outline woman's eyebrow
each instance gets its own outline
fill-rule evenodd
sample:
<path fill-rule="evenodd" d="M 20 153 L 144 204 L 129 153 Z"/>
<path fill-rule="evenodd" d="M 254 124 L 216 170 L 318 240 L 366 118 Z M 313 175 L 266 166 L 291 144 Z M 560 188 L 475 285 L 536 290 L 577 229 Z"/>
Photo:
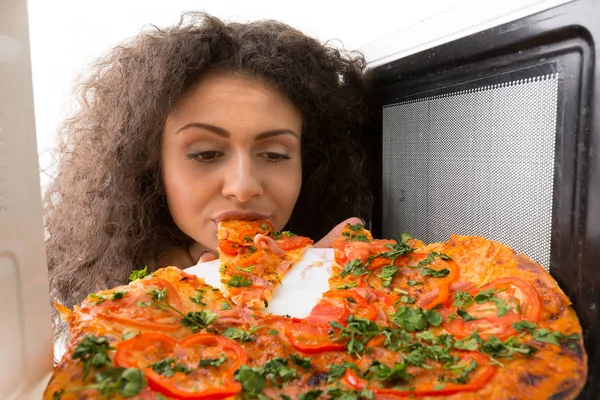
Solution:
<path fill-rule="evenodd" d="M 176 134 L 184 130 L 191 128 L 199 128 L 204 129 L 222 137 L 229 138 L 231 134 L 226 130 L 220 127 L 208 124 L 196 122 L 191 123 L 187 124 L 178 130 Z M 262 140 L 276 136 L 280 135 L 289 134 L 299 139 L 299 135 L 295 132 L 289 129 L 276 129 L 262 132 L 256 136 L 255 140 Z"/>
<path fill-rule="evenodd" d="M 289 134 L 299 139 L 300 139 L 299 135 L 295 132 L 289 129 L 274 129 L 276 130 L 271 130 L 263 132 L 256 136 L 255 140 L 261 140 L 269 138 L 280 135 Z"/>
<path fill-rule="evenodd" d="M 196 122 L 192 122 L 192 123 L 187 124 L 181 128 L 176 132 L 176 134 L 184 130 L 191 128 L 199 128 L 204 129 L 223 137 L 227 138 L 231 137 L 228 131 L 222 128 L 208 124 Z"/>

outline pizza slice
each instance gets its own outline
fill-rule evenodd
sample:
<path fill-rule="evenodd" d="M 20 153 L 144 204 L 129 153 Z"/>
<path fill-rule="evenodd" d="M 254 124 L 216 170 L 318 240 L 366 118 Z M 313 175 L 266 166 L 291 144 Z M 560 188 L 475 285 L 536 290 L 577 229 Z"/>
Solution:
<path fill-rule="evenodd" d="M 223 293 L 236 304 L 243 305 L 255 309 L 262 309 L 267 307 L 272 296 L 274 288 L 281 283 L 282 279 L 295 263 L 301 259 L 305 249 L 313 244 L 313 239 L 296 235 L 288 231 L 276 232 L 268 220 L 229 220 L 219 222 L 218 231 L 221 281 Z"/>

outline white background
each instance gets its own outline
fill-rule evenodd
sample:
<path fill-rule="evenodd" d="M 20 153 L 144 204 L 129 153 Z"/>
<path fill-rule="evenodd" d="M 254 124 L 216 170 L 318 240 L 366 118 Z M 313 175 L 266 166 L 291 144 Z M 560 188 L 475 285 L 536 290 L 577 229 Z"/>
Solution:
<path fill-rule="evenodd" d="M 338 39 L 346 49 L 363 51 L 371 65 L 377 65 L 453 39 L 563 3 L 569 0 L 389 0 L 352 1 L 302 0 L 293 1 L 239 0 L 234 1 L 220 0 L 173 1 L 157 0 L 29 0 L 30 36 L 36 123 L 42 187 L 46 186 L 52 175 L 51 151 L 54 147 L 57 128 L 61 121 L 75 110 L 73 91 L 76 80 L 88 71 L 92 62 L 115 46 L 154 24 L 160 28 L 176 24 L 183 10 L 204 10 L 224 20 L 248 21 L 258 19 L 276 19 L 289 24 L 321 40 Z"/>

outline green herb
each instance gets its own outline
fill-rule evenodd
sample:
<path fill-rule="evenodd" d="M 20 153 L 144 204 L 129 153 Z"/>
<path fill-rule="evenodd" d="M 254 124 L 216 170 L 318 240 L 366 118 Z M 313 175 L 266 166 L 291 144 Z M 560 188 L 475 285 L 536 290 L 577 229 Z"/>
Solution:
<path fill-rule="evenodd" d="M 348 361 L 344 361 L 340 364 L 329 364 L 328 376 L 327 383 L 334 383 L 338 381 L 345 373 L 347 368 L 353 369 L 356 373 L 360 373 L 359 367 L 352 363 L 346 362 Z"/>
<path fill-rule="evenodd" d="M 482 340 L 476 332 L 470 336 L 479 342 L 479 351 L 490 354 L 493 358 L 506 358 L 511 359 L 514 354 L 531 355 L 536 351 L 534 347 L 518 342 L 516 337 L 510 337 L 503 342 L 495 336 L 490 337 L 487 341 Z"/>
<path fill-rule="evenodd" d="M 75 360 L 79 359 L 83 363 L 84 369 L 83 381 L 86 379 L 92 367 L 98 368 L 111 366 L 111 361 L 108 355 L 108 350 L 114 350 L 114 347 L 110 346 L 106 338 L 92 335 L 86 335 L 77 346 L 71 358 Z"/>
<path fill-rule="evenodd" d="M 117 291 L 110 294 L 112 295 L 106 296 L 98 294 L 91 294 L 87 297 L 94 299 L 98 299 L 98 301 L 94 303 L 97 305 L 102 303 L 107 300 L 114 300 L 121 299 L 129 292 L 125 291 Z"/>
<path fill-rule="evenodd" d="M 457 310 L 457 314 L 465 321 L 471 321 L 476 319 L 470 315 L 467 311 L 462 308 L 459 307 Z"/>
<path fill-rule="evenodd" d="M 230 327 L 224 331 L 223 335 L 228 338 L 237 341 L 241 343 L 245 343 L 255 341 L 256 337 L 250 335 L 245 331 L 241 329 Z"/>
<path fill-rule="evenodd" d="M 241 365 L 239 369 L 234 372 L 234 379 L 238 381 L 241 385 L 244 392 L 253 395 L 260 394 L 266 386 L 266 381 L 263 375 L 263 372 L 261 368 L 253 368 L 246 365 Z"/>
<path fill-rule="evenodd" d="M 410 286 L 422 285 L 423 283 L 423 282 L 412 280 L 408 280 L 407 283 Z"/>
<path fill-rule="evenodd" d="M 354 275 L 359 276 L 367 274 L 369 271 L 365 268 L 363 268 L 360 259 L 354 259 L 352 260 L 347 262 L 342 271 L 339 275 L 342 277 L 345 277 L 351 274 Z"/>
<path fill-rule="evenodd" d="M 368 242 L 369 240 L 369 239 L 366 235 L 362 234 L 359 234 L 351 238 L 351 241 L 357 241 Z"/>
<path fill-rule="evenodd" d="M 366 345 L 371 338 L 379 334 L 379 326 L 374 322 L 370 320 L 361 318 L 357 318 L 353 315 L 350 315 L 347 320 L 347 326 L 344 327 L 335 321 L 331 321 L 329 324 L 334 328 L 340 329 L 338 336 L 335 340 L 338 341 L 348 339 L 345 346 L 348 354 L 360 356 L 366 349 Z"/>
<path fill-rule="evenodd" d="M 136 333 L 135 333 L 131 331 L 129 332 L 128 332 L 123 335 L 122 336 L 122 340 L 127 340 L 140 334 L 141 333 L 140 331 Z"/>
<path fill-rule="evenodd" d="M 148 266 L 145 266 L 143 269 L 139 270 L 133 270 L 130 275 L 129 278 L 130 281 L 134 281 L 138 279 L 141 279 L 145 277 L 150 277 L 153 275 L 148 273 Z"/>
<path fill-rule="evenodd" d="M 463 371 L 455 378 L 449 379 L 450 382 L 455 383 L 462 384 L 466 384 L 468 381 L 468 377 L 471 372 L 474 371 L 478 364 L 475 360 L 471 358 L 469 365 L 465 367 Z"/>
<path fill-rule="evenodd" d="M 428 267 L 424 267 L 426 268 L 421 269 L 421 275 L 424 276 L 441 277 L 445 277 L 449 275 L 450 271 L 446 268 L 445 268 L 441 270 L 435 270 Z"/>
<path fill-rule="evenodd" d="M 278 331 L 274 329 L 270 329 L 268 332 L 268 334 L 274 336 L 278 335 L 279 332 Z"/>
<path fill-rule="evenodd" d="M 226 301 L 223 301 L 221 304 L 221 309 L 224 310 L 229 310 L 231 309 L 231 305 Z"/>
<path fill-rule="evenodd" d="M 346 284 L 337 286 L 335 289 L 338 290 L 345 290 L 356 287 L 358 284 L 358 282 L 353 282 Z"/>
<path fill-rule="evenodd" d="M 204 290 L 200 289 L 197 289 L 194 295 L 194 297 L 189 297 L 189 298 L 193 303 L 198 304 L 202 306 L 206 306 L 206 303 L 203 302 L 203 294 Z"/>
<path fill-rule="evenodd" d="M 393 278 L 398 271 L 399 271 L 399 267 L 392 265 L 388 266 L 384 266 L 381 270 L 381 271 L 377 276 L 383 280 L 382 286 L 385 287 L 389 287 Z"/>
<path fill-rule="evenodd" d="M 311 358 L 305 358 L 301 357 L 294 353 L 291 357 L 292 362 L 296 365 L 300 366 L 302 368 L 307 371 L 309 371 L 311 367 Z"/>
<path fill-rule="evenodd" d="M 360 391 L 344 390 L 338 387 L 339 388 L 329 388 L 327 393 L 329 396 L 329 400 L 370 400 L 374 399 L 374 394 L 370 390 L 364 389 Z"/>
<path fill-rule="evenodd" d="M 532 335 L 534 340 L 541 342 L 544 342 L 552 344 L 559 345 L 559 340 L 569 339 L 573 340 L 574 339 L 580 339 L 580 335 L 565 335 L 560 332 L 553 332 L 545 328 L 541 328 L 534 331 Z"/>
<path fill-rule="evenodd" d="M 443 318 L 439 312 L 435 310 L 431 309 L 432 310 L 426 310 L 425 312 L 425 316 L 428 323 L 432 326 L 438 326 L 442 323 L 443 319 Z"/>
<path fill-rule="evenodd" d="M 533 329 L 538 328 L 536 324 L 532 322 L 523 320 L 515 323 L 513 323 L 513 327 L 518 331 L 521 332 L 525 330 L 529 331 L 530 333 Z"/>
<path fill-rule="evenodd" d="M 408 296 L 407 295 L 402 295 L 398 301 L 399 302 L 410 304 L 414 304 L 416 301 L 416 299 Z"/>
<path fill-rule="evenodd" d="M 369 265 L 371 261 L 377 258 L 387 258 L 391 259 L 391 264 L 393 264 L 394 260 L 400 256 L 414 251 L 415 250 L 408 245 L 408 240 L 410 239 L 410 235 L 406 234 L 403 234 L 399 243 L 393 244 L 385 244 L 386 247 L 390 248 L 390 250 L 386 252 L 382 252 L 368 258 L 365 266 Z"/>
<path fill-rule="evenodd" d="M 355 232 L 358 232 L 364 228 L 362 224 L 347 224 L 347 227 L 351 230 Z"/>
<path fill-rule="evenodd" d="M 242 242 L 249 243 L 253 242 L 253 238 L 249 235 L 247 235 L 242 238 Z"/>
<path fill-rule="evenodd" d="M 417 264 L 417 268 L 420 268 L 433 262 L 434 262 L 435 257 L 438 257 L 444 260 L 452 260 L 450 257 L 442 253 L 436 252 L 433 252 L 429 253 L 427 258 L 421 261 Z"/>
<path fill-rule="evenodd" d="M 146 291 L 145 293 L 151 296 L 152 300 L 159 302 L 166 301 L 167 292 L 167 288 L 163 288 L 162 290 L 158 290 L 158 289 L 152 287 L 150 291 Z"/>
<path fill-rule="evenodd" d="M 193 369 L 185 367 L 183 364 L 177 363 L 174 358 L 170 357 L 154 363 L 150 365 L 153 371 L 159 374 L 164 376 L 169 377 L 173 376 L 176 372 L 180 372 L 187 375 L 193 371 Z"/>
<path fill-rule="evenodd" d="M 466 308 L 473 304 L 473 298 L 471 294 L 458 290 L 456 294 L 454 296 L 454 300 L 453 305 L 457 307 L 462 307 Z"/>
<path fill-rule="evenodd" d="M 146 387 L 147 382 L 141 370 L 133 368 L 112 367 L 96 374 L 96 384 L 87 386 L 86 388 L 96 388 L 103 396 L 110 397 L 119 394 L 124 397 L 130 397 L 138 395 L 142 389 Z"/>
<path fill-rule="evenodd" d="M 193 332 L 194 332 L 201 328 L 204 328 L 211 324 L 216 320 L 218 315 L 216 313 L 209 310 L 203 310 L 199 312 L 188 312 L 187 314 L 181 322 L 183 326 L 190 327 Z"/>
<path fill-rule="evenodd" d="M 200 359 L 199 364 L 200 367 L 218 367 L 224 363 L 227 359 L 225 355 L 221 355 L 221 357 L 214 359 Z"/>
<path fill-rule="evenodd" d="M 373 377 L 380 381 L 384 382 L 391 385 L 395 385 L 399 383 L 408 383 L 412 380 L 413 376 L 406 371 L 407 365 L 404 361 L 401 363 L 395 363 L 393 367 L 391 368 L 386 365 L 381 363 L 378 361 L 374 361 L 369 368 L 368 372 L 373 375 Z"/>
<path fill-rule="evenodd" d="M 245 268 L 243 267 L 238 267 L 235 269 L 245 272 L 250 273 L 255 269 L 255 265 L 250 266 Z"/>
<path fill-rule="evenodd" d="M 405 347 L 414 343 L 413 336 L 404 330 L 400 329 L 384 328 L 380 332 L 385 338 L 384 342 L 384 346 L 389 349 L 396 352 Z"/>
<path fill-rule="evenodd" d="M 428 325 L 427 319 L 422 309 L 405 306 L 399 306 L 394 314 L 391 318 L 392 321 L 403 329 L 408 332 L 414 332 L 423 330 L 427 329 Z"/>
<path fill-rule="evenodd" d="M 299 394 L 298 399 L 299 400 L 314 400 L 318 399 L 323 392 L 322 390 L 311 390 L 305 393 Z"/>
<path fill-rule="evenodd" d="M 224 282 L 228 285 L 234 287 L 245 287 L 252 286 L 253 283 L 252 280 L 240 275 L 233 275 L 228 282 Z"/>

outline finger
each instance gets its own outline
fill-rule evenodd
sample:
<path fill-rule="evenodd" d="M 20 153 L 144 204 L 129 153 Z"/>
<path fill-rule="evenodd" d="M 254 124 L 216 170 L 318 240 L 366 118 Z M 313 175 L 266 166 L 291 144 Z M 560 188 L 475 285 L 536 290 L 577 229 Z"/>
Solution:
<path fill-rule="evenodd" d="M 198 261 L 198 263 L 200 263 L 212 261 L 217 259 L 215 255 L 212 253 L 208 251 L 204 251 L 206 252 L 203 252 Z"/>
<path fill-rule="evenodd" d="M 343 221 L 337 225 L 326 235 L 320 240 L 314 244 L 314 247 L 321 248 L 330 248 L 334 239 L 340 237 L 343 227 L 347 224 L 353 224 L 353 225 L 357 224 L 364 225 L 363 221 L 359 218 L 355 217 L 351 217 Z"/>

